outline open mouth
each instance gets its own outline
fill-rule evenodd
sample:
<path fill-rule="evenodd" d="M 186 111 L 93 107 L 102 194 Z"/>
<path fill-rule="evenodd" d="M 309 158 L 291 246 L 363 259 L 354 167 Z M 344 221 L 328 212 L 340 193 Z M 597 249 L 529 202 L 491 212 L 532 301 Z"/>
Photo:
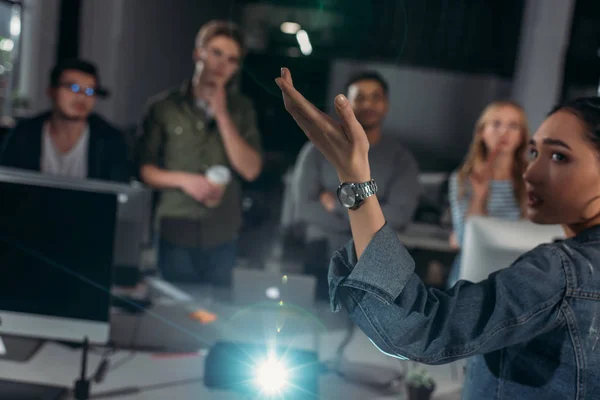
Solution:
<path fill-rule="evenodd" d="M 533 193 L 532 192 L 528 192 L 527 202 L 527 206 L 530 207 L 536 207 L 542 204 L 543 202 L 540 198 Z"/>

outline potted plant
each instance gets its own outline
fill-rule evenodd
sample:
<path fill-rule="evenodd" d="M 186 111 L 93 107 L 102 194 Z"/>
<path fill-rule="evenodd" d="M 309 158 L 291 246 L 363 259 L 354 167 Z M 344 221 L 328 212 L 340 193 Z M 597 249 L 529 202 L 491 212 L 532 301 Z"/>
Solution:
<path fill-rule="evenodd" d="M 435 389 L 435 382 L 431 376 L 425 368 L 414 368 L 407 373 L 405 380 L 406 391 L 407 391 L 409 400 L 429 400 Z"/>

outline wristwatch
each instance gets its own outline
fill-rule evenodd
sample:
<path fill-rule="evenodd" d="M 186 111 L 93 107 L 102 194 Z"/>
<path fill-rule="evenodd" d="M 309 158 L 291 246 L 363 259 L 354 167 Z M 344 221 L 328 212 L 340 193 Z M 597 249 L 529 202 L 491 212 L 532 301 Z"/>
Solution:
<path fill-rule="evenodd" d="M 351 183 L 345 182 L 340 185 L 337 190 L 337 196 L 341 205 L 351 210 L 355 210 L 359 208 L 367 198 L 376 194 L 378 190 L 377 184 L 373 178 L 369 181 L 361 183 Z"/>

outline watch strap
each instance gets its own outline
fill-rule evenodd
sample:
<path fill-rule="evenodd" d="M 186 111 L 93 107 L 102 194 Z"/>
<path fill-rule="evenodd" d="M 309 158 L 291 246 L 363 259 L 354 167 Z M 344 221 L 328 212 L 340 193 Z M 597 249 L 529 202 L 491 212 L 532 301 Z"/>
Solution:
<path fill-rule="evenodd" d="M 370 181 L 358 183 L 354 183 L 346 182 L 342 183 L 338 189 L 338 197 L 339 195 L 339 191 L 342 187 L 347 186 L 351 187 L 355 197 L 355 201 L 352 207 L 344 206 L 351 210 L 355 210 L 359 208 L 364 202 L 367 198 L 372 196 L 376 194 L 378 189 L 377 185 L 374 179 L 371 179 Z"/>
<path fill-rule="evenodd" d="M 372 180 L 366 182 L 360 183 L 355 183 L 354 185 L 358 199 L 359 200 L 363 201 L 367 198 L 376 194 L 378 190 L 377 184 L 374 179 L 370 179 Z"/>

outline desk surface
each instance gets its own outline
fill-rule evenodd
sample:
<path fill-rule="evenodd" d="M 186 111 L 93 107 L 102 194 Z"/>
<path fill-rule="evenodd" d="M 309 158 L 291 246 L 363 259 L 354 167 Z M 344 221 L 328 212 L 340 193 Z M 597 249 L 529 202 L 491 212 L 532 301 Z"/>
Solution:
<path fill-rule="evenodd" d="M 272 307 L 268 309 L 251 305 L 241 308 L 228 302 L 229 293 L 192 285 L 188 287 L 195 297 L 160 280 L 149 279 L 149 285 L 155 299 L 152 307 L 146 312 L 134 315 L 117 311 L 111 315 L 111 337 L 118 347 L 132 347 L 148 351 L 120 350 L 110 357 L 112 365 L 118 365 L 125 362 L 118 370 L 110 371 L 103 383 L 94 387 L 94 393 L 111 392 L 110 398 L 127 399 L 155 399 L 173 398 L 172 393 L 177 386 L 178 398 L 195 398 L 201 393 L 208 393 L 199 377 L 203 375 L 204 357 L 208 349 L 218 340 L 228 340 L 246 343 L 264 343 L 266 339 L 276 338 L 279 345 L 291 345 L 295 348 L 315 350 L 320 346 L 319 335 L 336 325 L 342 333 L 345 326 L 343 319 L 328 312 L 326 303 L 313 310 L 294 310 Z M 47 341 L 28 363 L 0 361 L 0 379 L 71 387 L 78 376 L 81 356 L 81 350 Z M 206 310 L 217 315 L 217 321 L 205 325 L 191 318 L 190 314 L 199 309 Z M 88 372 L 93 373 L 101 361 L 101 350 L 89 353 L 88 362 Z M 222 397 L 215 393 L 211 398 L 231 398 L 231 394 L 226 394 Z M 139 393 L 140 388 L 147 388 L 152 395 Z M 326 316 L 325 323 L 319 314 Z"/>
<path fill-rule="evenodd" d="M 179 324 L 168 324 L 170 316 L 166 314 L 169 306 L 178 305 L 183 310 L 201 308 L 217 310 L 221 306 L 220 323 L 215 326 L 213 340 L 220 339 L 247 342 L 264 339 L 266 333 L 277 326 L 281 328 L 277 343 L 304 349 L 317 350 L 321 360 L 331 359 L 345 335 L 346 322 L 343 314 L 330 314 L 326 306 L 312 314 L 303 316 L 304 321 L 318 321 L 317 325 L 307 324 L 300 326 L 296 316 L 276 315 L 272 313 L 259 312 L 251 308 L 241 309 L 225 304 L 213 299 L 205 301 L 198 295 L 193 298 L 180 291 L 177 298 L 164 299 L 157 307 L 165 307 L 156 315 L 162 315 L 167 321 L 158 321 L 166 327 L 159 328 L 168 340 L 179 341 L 186 336 L 193 338 L 188 344 L 203 342 L 197 338 L 209 341 L 205 335 L 206 329 L 200 324 L 190 331 L 181 331 Z M 111 367 L 103 383 L 92 386 L 92 398 L 128 400 L 189 399 L 240 399 L 230 392 L 213 392 L 204 387 L 202 380 L 206 350 L 197 345 L 195 353 L 174 355 L 143 352 L 119 351 L 110 357 Z M 81 355 L 79 350 L 48 341 L 28 363 L 21 363 L 0 361 L 0 379 L 71 387 L 78 375 Z M 346 353 L 350 360 L 365 363 L 365 374 L 378 368 L 374 363 L 390 366 L 377 373 L 380 378 L 399 369 L 398 361 L 380 353 L 361 332 L 357 331 Z M 330 399 L 344 398 L 348 400 L 369 398 L 376 399 L 397 399 L 399 395 L 387 396 L 375 393 L 364 387 L 343 383 L 341 379 L 332 375 L 324 375 L 321 381 L 321 398 Z M 439 378 L 438 393 L 442 394 L 460 389 L 462 379 L 451 381 Z M 88 372 L 93 374 L 101 360 L 101 353 L 91 352 L 88 358 Z M 442 375 L 447 375 L 447 366 L 437 367 Z M 153 329 L 149 323 L 145 329 Z M 270 325 L 273 321 L 280 325 Z"/>
<path fill-rule="evenodd" d="M 406 230 L 398 234 L 399 237 L 403 245 L 409 249 L 415 249 L 428 250 L 452 253 L 457 253 L 457 250 L 451 247 L 449 243 L 450 231 L 439 226 L 430 224 L 418 223 L 413 223 L 408 226 Z"/>

